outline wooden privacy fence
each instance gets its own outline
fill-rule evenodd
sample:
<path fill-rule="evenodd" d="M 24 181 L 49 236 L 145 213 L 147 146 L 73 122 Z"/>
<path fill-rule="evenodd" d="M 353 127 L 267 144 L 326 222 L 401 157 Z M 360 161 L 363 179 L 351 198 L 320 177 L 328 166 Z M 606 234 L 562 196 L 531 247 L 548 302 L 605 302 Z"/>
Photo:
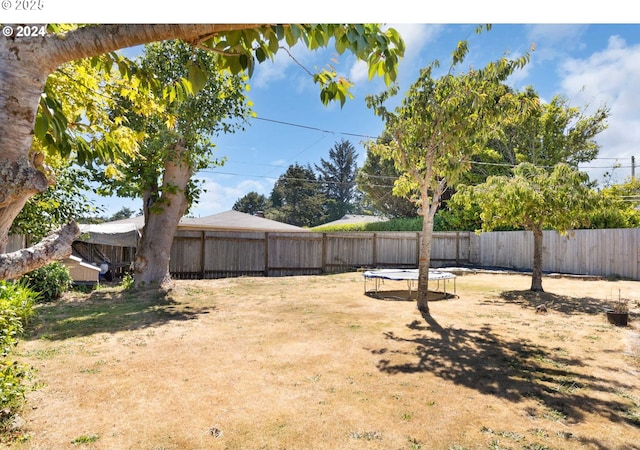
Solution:
<path fill-rule="evenodd" d="M 289 232 L 178 231 L 172 245 L 170 268 L 173 277 L 180 279 L 215 278 L 234 276 L 276 276 L 330 273 L 365 267 L 417 267 L 421 234 L 413 232 L 339 233 Z M 543 271 L 561 273 L 619 277 L 640 280 L 640 229 L 609 229 L 605 230 L 577 230 L 564 237 L 553 231 L 544 231 Z M 529 231 L 478 233 L 470 232 L 435 232 L 432 238 L 431 267 L 457 266 L 490 267 L 523 270 L 531 270 L 533 255 L 533 238 Z"/>
<path fill-rule="evenodd" d="M 246 275 L 279 276 L 301 274 L 315 274 L 337 272 L 363 267 L 417 267 L 421 233 L 408 232 L 351 233 L 269 232 L 178 231 L 175 237 L 171 252 L 170 270 L 174 278 L 182 279 L 211 278 Z M 454 232 L 450 233 L 435 233 L 432 245 L 432 262 L 434 266 L 451 265 L 470 265 L 470 232 Z"/>
<path fill-rule="evenodd" d="M 640 228 L 626 229 L 576 230 L 565 236 L 553 231 L 543 231 L 543 271 L 560 273 L 617 277 L 640 280 Z M 477 260 L 473 260 L 472 264 L 484 267 L 501 267 L 522 270 L 531 270 L 533 255 L 533 238 L 531 232 L 519 231 L 494 232 L 477 235 Z"/>
<path fill-rule="evenodd" d="M 170 271 L 176 279 L 215 278 L 246 275 L 253 276 L 274 276 L 329 273 L 364 267 L 417 267 L 421 232 L 376 232 L 326 233 L 298 232 L 177 231 L 171 251 Z M 640 228 L 630 229 L 577 230 L 564 237 L 554 231 L 545 231 L 543 241 L 543 271 L 548 272 L 615 277 L 640 280 Z M 462 266 L 531 270 L 533 258 L 533 237 L 529 231 L 477 233 L 470 232 L 436 232 L 432 237 L 431 267 Z M 135 248 L 110 248 L 106 246 L 102 252 L 122 266 L 131 265 Z M 27 241 L 24 236 L 10 236 L 7 251 L 15 251 L 25 247 Z M 124 252 L 116 258 L 114 250 Z"/>

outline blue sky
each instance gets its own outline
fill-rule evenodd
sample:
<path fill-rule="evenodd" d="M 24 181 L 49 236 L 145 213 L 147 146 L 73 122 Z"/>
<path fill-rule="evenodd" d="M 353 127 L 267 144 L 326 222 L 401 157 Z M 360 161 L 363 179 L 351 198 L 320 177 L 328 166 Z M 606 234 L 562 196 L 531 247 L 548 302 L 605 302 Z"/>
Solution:
<path fill-rule="evenodd" d="M 469 39 L 471 49 L 464 65 L 479 67 L 506 54 L 517 58 L 535 45 L 529 65 L 511 77 L 509 83 L 518 90 L 531 84 L 545 101 L 556 95 L 566 96 L 572 106 L 593 110 L 605 104 L 610 109 L 609 128 L 597 138 L 601 148 L 599 158 L 585 168 L 595 180 L 618 164 L 612 180 L 620 182 L 631 174 L 631 156 L 640 157 L 640 17 L 633 17 L 621 0 L 610 0 L 606 11 L 599 5 L 591 7 L 584 3 L 540 1 L 532 8 L 510 11 L 514 4 L 498 0 L 485 2 L 459 1 L 449 7 L 417 11 L 397 1 L 391 9 L 388 2 L 370 1 L 366 10 L 355 6 L 318 10 L 300 7 L 301 3 L 285 0 L 262 2 L 247 0 L 241 9 L 225 10 L 212 6 L 164 9 L 156 3 L 149 9 L 145 3 L 115 0 L 100 5 L 76 0 L 58 0 L 55 6 L 44 0 L 45 8 L 38 12 L 5 11 L 3 21 L 20 23 L 49 22 L 157 23 L 222 22 L 372 22 L 387 23 L 400 31 L 408 49 L 399 67 L 400 99 L 422 68 L 437 58 L 446 69 L 452 51 L 460 39 Z M 275 181 L 293 163 L 317 165 L 322 158 L 327 159 L 330 148 L 341 139 L 349 140 L 359 151 L 361 165 L 366 155 L 362 141 L 378 136 L 384 125 L 365 105 L 365 96 L 382 92 L 385 87 L 381 79 L 368 80 L 363 66 L 346 53 L 333 62 L 337 55 L 331 49 L 313 52 L 298 46 L 291 51 L 298 61 L 311 70 L 333 64 L 338 72 L 354 82 L 353 97 L 341 109 L 339 105 L 322 106 L 318 89 L 307 74 L 284 51 L 278 54 L 275 61 L 259 64 L 250 82 L 249 98 L 257 115 L 245 131 L 216 138 L 216 156 L 227 159 L 226 165 L 197 174 L 207 190 L 190 214 L 200 217 L 229 210 L 237 199 L 251 191 L 269 195 Z M 105 206 L 105 215 L 115 213 L 123 206 L 138 210 L 138 202 L 125 199 L 97 199 L 97 204 Z M 493 23 L 492 29 L 480 35 L 473 34 L 476 23 Z"/>
<path fill-rule="evenodd" d="M 446 67 L 452 50 L 460 39 L 470 38 L 470 52 L 465 64 L 480 67 L 506 53 L 515 57 L 527 52 L 535 44 L 530 63 L 510 79 L 509 83 L 519 90 L 531 84 L 545 101 L 556 95 L 566 96 L 571 105 L 591 111 L 604 104 L 611 109 L 608 129 L 597 138 L 601 148 L 599 158 L 584 168 L 596 179 L 616 165 L 621 165 L 612 172 L 614 180 L 622 181 L 631 174 L 631 156 L 640 157 L 640 33 L 640 25 L 516 25 L 494 24 L 491 30 L 481 35 L 474 34 L 475 25 L 449 25 L 403 24 L 393 26 L 400 31 L 407 44 L 407 53 L 399 68 L 400 93 L 404 93 L 417 76 L 419 70 L 437 58 Z M 327 159 L 330 148 L 341 139 L 349 140 L 358 149 L 361 165 L 365 156 L 363 141 L 380 133 L 384 124 L 365 107 L 365 96 L 383 91 L 385 87 L 381 79 L 368 80 L 361 64 L 357 64 L 348 56 L 341 57 L 335 68 L 355 82 L 352 99 L 342 108 L 338 105 L 326 107 L 321 104 L 316 87 L 305 73 L 284 53 L 273 62 L 260 65 L 252 78 L 249 95 L 257 115 L 245 132 L 220 137 L 217 141 L 217 155 L 228 158 L 225 165 L 199 174 L 205 182 L 206 192 L 192 214 L 203 216 L 230 209 L 236 200 L 252 190 L 268 196 L 276 179 L 293 163 L 317 165 L 321 158 Z M 307 67 L 323 67 L 335 56 L 331 51 L 312 52 L 299 48 L 294 50 L 295 57 Z"/>

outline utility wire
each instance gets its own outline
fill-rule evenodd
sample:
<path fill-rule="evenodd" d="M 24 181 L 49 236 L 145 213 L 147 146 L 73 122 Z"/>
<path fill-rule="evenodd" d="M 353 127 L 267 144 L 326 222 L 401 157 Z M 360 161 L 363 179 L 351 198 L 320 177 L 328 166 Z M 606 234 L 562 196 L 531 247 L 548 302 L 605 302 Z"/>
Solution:
<path fill-rule="evenodd" d="M 354 133 L 333 131 L 305 125 L 265 118 L 255 117 L 251 120 L 259 120 L 267 122 L 275 123 L 283 125 L 307 129 L 324 133 L 335 135 L 341 135 L 373 139 L 374 137 L 366 135 Z"/>

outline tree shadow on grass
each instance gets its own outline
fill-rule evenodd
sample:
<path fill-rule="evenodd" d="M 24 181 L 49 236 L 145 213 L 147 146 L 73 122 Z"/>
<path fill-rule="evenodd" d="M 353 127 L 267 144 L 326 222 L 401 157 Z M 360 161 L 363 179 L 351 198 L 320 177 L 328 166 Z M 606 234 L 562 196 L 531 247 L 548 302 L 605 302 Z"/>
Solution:
<path fill-rule="evenodd" d="M 170 292 L 159 289 L 147 288 L 147 289 L 117 290 L 106 290 L 94 291 L 87 295 L 76 295 L 51 303 L 40 304 L 37 309 L 37 316 L 29 327 L 26 339 L 38 339 L 59 340 L 75 337 L 92 335 L 98 333 L 114 333 L 118 331 L 142 329 L 174 321 L 191 320 L 214 309 L 214 307 L 195 308 L 176 301 Z"/>
<path fill-rule="evenodd" d="M 515 290 L 502 292 L 499 298 L 487 301 L 494 304 L 502 302 L 513 304 L 519 304 L 525 308 L 535 308 L 540 305 L 544 305 L 548 309 L 568 315 L 583 314 L 592 314 L 601 313 L 608 305 L 606 301 L 590 297 L 574 297 L 566 296 L 545 292 L 536 292 L 528 290 Z"/>
<path fill-rule="evenodd" d="M 561 421 L 567 423 L 577 423 L 584 419 L 586 413 L 595 413 L 605 417 L 612 422 L 625 422 L 640 428 L 640 419 L 633 414 L 635 402 L 615 392 L 634 392 L 635 387 L 592 376 L 577 370 L 584 363 L 580 360 L 558 353 L 554 350 L 521 338 L 508 340 L 495 334 L 488 325 L 474 330 L 443 328 L 431 315 L 423 314 L 426 323 L 417 320 L 407 325 L 407 334 L 401 336 L 389 331 L 384 334 L 390 345 L 371 352 L 382 356 L 377 365 L 380 371 L 390 374 L 409 373 L 428 373 L 458 385 L 474 389 L 482 394 L 490 395 L 516 403 L 532 400 L 535 406 L 526 408 L 525 413 L 535 418 Z"/>

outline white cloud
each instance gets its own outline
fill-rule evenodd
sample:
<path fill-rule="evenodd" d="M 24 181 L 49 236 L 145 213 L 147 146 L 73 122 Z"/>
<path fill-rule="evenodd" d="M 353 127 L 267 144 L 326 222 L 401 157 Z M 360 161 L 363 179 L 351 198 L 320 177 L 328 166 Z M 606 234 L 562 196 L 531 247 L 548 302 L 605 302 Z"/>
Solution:
<path fill-rule="evenodd" d="M 294 63 L 287 53 L 283 51 L 279 51 L 275 56 L 273 61 L 268 60 L 263 62 L 256 67 L 252 78 L 250 81 L 251 85 L 256 87 L 263 88 L 276 81 L 286 78 L 287 69 Z"/>
<path fill-rule="evenodd" d="M 232 209 L 234 203 L 239 199 L 250 192 L 254 191 L 265 196 L 269 195 L 273 186 L 273 180 L 269 179 L 257 180 L 243 180 L 233 184 L 223 185 L 213 180 L 211 176 L 203 177 L 202 186 L 205 192 L 201 193 L 199 203 L 193 207 L 190 214 L 198 217 L 202 217 L 230 210 Z"/>
<path fill-rule="evenodd" d="M 564 25 L 552 24 L 538 24 L 527 26 L 527 35 L 532 43 L 544 42 L 544 46 L 539 49 L 543 55 L 547 52 L 560 48 L 563 52 L 568 49 L 574 50 L 585 46 L 581 39 L 588 27 L 587 25 L 569 24 Z"/>
<path fill-rule="evenodd" d="M 259 88 L 264 88 L 275 82 L 293 78 L 307 82 L 312 85 L 311 77 L 307 72 L 307 70 L 314 72 L 313 62 L 317 52 L 312 52 L 303 44 L 298 43 L 293 47 L 286 50 L 280 49 L 276 54 L 273 61 L 267 60 L 257 65 L 251 80 L 252 85 Z"/>
<path fill-rule="evenodd" d="M 595 53 L 584 59 L 570 59 L 561 64 L 562 87 L 571 104 L 578 107 L 588 106 L 588 112 L 604 105 L 610 108 L 609 127 L 598 136 L 597 140 L 601 146 L 600 158 L 621 158 L 622 165 L 627 167 L 618 170 L 625 176 L 629 175 L 630 158 L 640 147 L 640 87 L 638 76 L 640 72 L 640 45 L 629 46 L 619 36 L 610 36 L 607 49 Z M 602 166 L 604 162 L 600 161 L 598 165 Z"/>

